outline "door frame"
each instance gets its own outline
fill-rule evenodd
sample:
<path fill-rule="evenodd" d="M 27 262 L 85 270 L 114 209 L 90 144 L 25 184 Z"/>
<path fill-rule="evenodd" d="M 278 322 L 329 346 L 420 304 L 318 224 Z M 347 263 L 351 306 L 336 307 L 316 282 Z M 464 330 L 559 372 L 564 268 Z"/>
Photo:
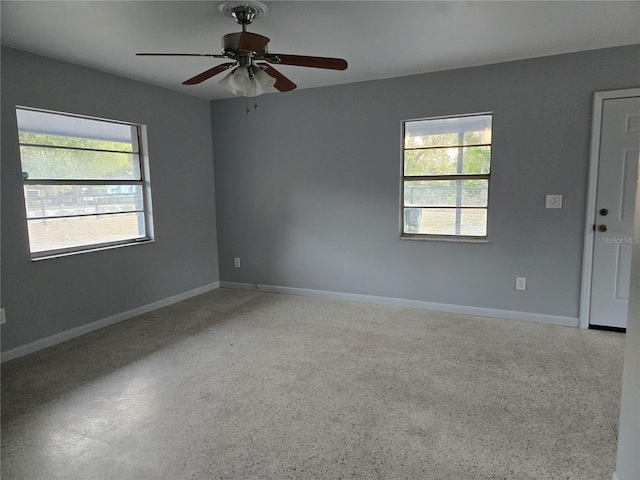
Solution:
<path fill-rule="evenodd" d="M 640 88 L 632 88 L 617 90 L 595 92 L 593 100 L 592 126 L 586 210 L 581 289 L 579 329 L 589 329 L 591 294 L 591 286 L 593 270 L 593 254 L 595 235 L 594 227 L 596 220 L 596 200 L 598 181 L 598 172 L 600 157 L 601 132 L 603 105 L 605 100 L 632 97 L 640 97 Z"/>

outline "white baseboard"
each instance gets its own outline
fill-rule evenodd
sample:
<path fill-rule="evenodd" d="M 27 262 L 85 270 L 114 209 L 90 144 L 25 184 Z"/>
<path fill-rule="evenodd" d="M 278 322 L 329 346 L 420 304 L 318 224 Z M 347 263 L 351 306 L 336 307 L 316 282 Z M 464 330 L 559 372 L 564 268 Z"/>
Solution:
<path fill-rule="evenodd" d="M 124 321 L 145 313 L 162 308 L 203 293 L 216 289 L 220 287 L 220 282 L 216 282 L 176 295 L 127 311 L 116 314 L 91 323 L 74 328 L 30 343 L 1 353 L 1 362 L 6 361 L 29 354 L 99 329 Z"/>
<path fill-rule="evenodd" d="M 269 285 L 261 285 L 259 291 L 337 299 L 367 303 L 406 307 L 429 310 L 504 319 L 538 322 L 562 326 L 578 327 L 580 322 L 578 318 L 476 307 L 420 301 L 406 299 L 298 288 Z M 213 283 L 146 305 L 59 333 L 1 353 L 2 362 L 23 356 L 79 336 L 120 322 L 218 288 L 225 288 L 249 290 L 258 290 L 254 284 L 221 281 Z"/>
<path fill-rule="evenodd" d="M 260 291 L 346 300 L 368 303 L 406 307 L 428 310 L 504 319 L 526 321 L 572 327 L 579 327 L 579 318 L 496 309 L 429 302 L 397 298 L 317 290 L 267 285 L 260 285 Z M 220 288 L 227 288 L 249 290 L 259 290 L 254 284 L 220 281 Z"/>

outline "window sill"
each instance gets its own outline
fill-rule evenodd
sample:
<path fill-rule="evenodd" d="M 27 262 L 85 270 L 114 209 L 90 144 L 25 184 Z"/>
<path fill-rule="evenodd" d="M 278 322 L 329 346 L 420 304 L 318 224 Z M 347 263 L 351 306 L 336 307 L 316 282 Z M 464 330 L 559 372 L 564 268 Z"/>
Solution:
<path fill-rule="evenodd" d="M 84 254 L 94 252 L 120 248 L 147 244 L 156 242 L 154 239 L 145 238 L 135 241 L 129 241 L 125 243 L 88 247 L 81 250 L 77 250 L 65 252 L 53 252 L 50 254 L 45 254 L 41 256 L 31 256 L 31 262 L 37 262 L 42 260 L 46 260 Z"/>
<path fill-rule="evenodd" d="M 451 237 L 445 236 L 423 235 L 400 235 L 399 240 L 416 241 L 446 242 L 451 243 L 466 243 L 483 244 L 487 244 L 491 243 L 488 238 L 468 237 Z"/>

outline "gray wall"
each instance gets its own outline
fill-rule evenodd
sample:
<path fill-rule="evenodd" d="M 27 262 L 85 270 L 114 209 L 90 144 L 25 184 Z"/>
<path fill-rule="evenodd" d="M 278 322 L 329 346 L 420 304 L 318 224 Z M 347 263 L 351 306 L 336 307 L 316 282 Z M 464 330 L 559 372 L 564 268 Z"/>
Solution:
<path fill-rule="evenodd" d="M 2 47 L 2 74 L 1 241 L 2 305 L 6 310 L 8 323 L 2 326 L 2 352 L 49 336 L 216 282 L 218 278 L 213 165 L 209 105 L 207 101 L 84 68 Z M 156 242 L 152 243 L 34 262 L 30 258 L 22 191 L 15 109 L 15 104 L 139 123 L 147 125 Z"/>
<path fill-rule="evenodd" d="M 630 87 L 640 84 L 639 46 L 633 46 L 557 56 L 378 81 L 258 97 L 259 109 L 247 116 L 245 98 L 211 102 L 215 169 L 220 273 L 221 281 L 255 283 L 380 296 L 578 318 L 593 92 Z M 405 119 L 493 111 L 493 151 L 489 209 L 489 244 L 475 244 L 400 240 L 399 233 L 401 122 Z M 554 211 L 544 208 L 545 194 L 563 194 L 563 209 Z M 515 276 L 528 277 L 527 292 L 514 291 Z M 281 69 L 295 81 L 296 68 Z M 241 257 L 242 268 L 233 268 L 233 257 Z"/>

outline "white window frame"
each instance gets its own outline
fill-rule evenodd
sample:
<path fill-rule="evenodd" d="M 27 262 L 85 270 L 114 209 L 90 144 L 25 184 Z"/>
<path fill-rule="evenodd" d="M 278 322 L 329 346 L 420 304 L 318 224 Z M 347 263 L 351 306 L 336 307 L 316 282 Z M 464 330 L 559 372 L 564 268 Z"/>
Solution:
<path fill-rule="evenodd" d="M 463 242 L 488 243 L 489 234 L 489 208 L 490 182 L 492 157 L 490 161 L 490 169 L 488 173 L 474 174 L 436 175 L 405 175 L 405 154 L 407 150 L 405 141 L 406 125 L 415 122 L 448 119 L 461 119 L 480 116 L 489 116 L 493 126 L 493 112 L 483 112 L 465 114 L 430 117 L 406 120 L 402 121 L 401 156 L 400 217 L 400 238 L 412 240 L 433 240 Z M 487 210 L 485 235 L 467 235 L 459 234 L 451 235 L 427 233 L 405 232 L 405 208 L 413 208 L 405 205 L 405 182 L 410 181 L 466 180 L 482 179 L 487 181 L 487 207 L 445 207 L 457 210 L 456 216 L 464 208 L 474 208 Z M 488 146 L 492 153 L 493 131 L 490 143 L 464 145 L 460 144 L 451 146 L 453 148 L 480 146 Z M 444 207 L 431 207 L 435 209 Z"/>
<path fill-rule="evenodd" d="M 141 212 L 144 220 L 144 235 L 113 241 L 108 241 L 85 244 L 71 247 L 45 250 L 33 252 L 30 245 L 31 257 L 33 261 L 112 248 L 135 245 L 154 241 L 149 162 L 146 125 L 114 120 L 23 106 L 16 106 L 16 111 L 21 110 L 89 120 L 128 126 L 132 128 L 133 152 L 124 152 L 113 150 L 101 150 L 86 148 L 61 147 L 67 149 L 92 151 L 106 151 L 116 153 L 132 153 L 138 156 L 139 168 L 140 175 L 139 179 L 119 179 L 115 180 L 103 179 L 61 179 L 57 178 L 37 179 L 22 178 L 26 222 L 62 218 L 75 218 L 93 215 L 89 214 L 76 214 L 36 217 L 30 216 L 27 207 L 27 199 L 29 192 L 29 186 L 38 185 L 73 185 L 86 186 L 97 185 L 116 186 L 131 185 L 140 186 L 142 191 L 142 206 L 131 213 Z M 30 144 L 19 142 L 19 147 L 30 146 L 49 148 L 62 148 L 49 145 Z M 100 213 L 100 215 L 108 215 L 108 213 Z"/>

